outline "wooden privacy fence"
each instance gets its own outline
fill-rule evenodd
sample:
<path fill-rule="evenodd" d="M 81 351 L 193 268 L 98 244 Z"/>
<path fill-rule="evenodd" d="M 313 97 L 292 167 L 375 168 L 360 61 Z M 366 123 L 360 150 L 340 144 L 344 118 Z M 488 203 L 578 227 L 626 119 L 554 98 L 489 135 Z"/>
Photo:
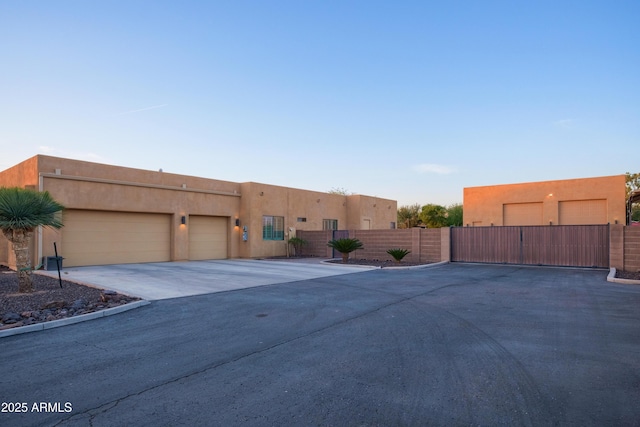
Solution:
<path fill-rule="evenodd" d="M 540 265 L 609 268 L 609 225 L 561 225 L 559 226 L 511 226 L 489 227 L 455 227 L 451 229 L 451 261 Z"/>

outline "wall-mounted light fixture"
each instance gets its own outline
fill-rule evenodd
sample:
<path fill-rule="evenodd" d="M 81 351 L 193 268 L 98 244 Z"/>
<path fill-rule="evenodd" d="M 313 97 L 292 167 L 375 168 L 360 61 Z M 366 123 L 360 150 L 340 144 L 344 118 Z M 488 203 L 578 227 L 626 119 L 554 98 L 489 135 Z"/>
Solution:
<path fill-rule="evenodd" d="M 552 220 L 550 220 L 549 223 L 550 226 L 553 225 Z"/>
<path fill-rule="evenodd" d="M 185 225 L 186 223 L 186 216 L 182 215 L 184 216 L 181 216 L 181 225 Z"/>
<path fill-rule="evenodd" d="M 236 218 L 235 221 L 235 226 L 238 227 L 240 226 L 240 222 L 239 218 Z"/>

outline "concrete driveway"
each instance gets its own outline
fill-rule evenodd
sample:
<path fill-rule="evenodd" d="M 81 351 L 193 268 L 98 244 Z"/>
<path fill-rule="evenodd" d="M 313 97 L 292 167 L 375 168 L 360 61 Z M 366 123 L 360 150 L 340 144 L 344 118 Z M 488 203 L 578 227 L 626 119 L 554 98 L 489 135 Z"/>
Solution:
<path fill-rule="evenodd" d="M 280 261 L 272 260 L 220 260 L 112 265 L 63 268 L 62 279 L 94 285 L 150 300 L 157 300 L 219 292 L 265 285 L 290 282 L 364 271 L 362 267 L 330 264 L 321 264 L 319 259 L 308 259 Z M 40 273 L 58 278 L 58 271 L 45 271 Z"/>
<path fill-rule="evenodd" d="M 181 298 L 159 300 L 141 308 L 105 318 L 35 333 L 2 338 L 0 357 L 1 401 L 19 403 L 21 411 L 0 412 L 0 425 L 17 426 L 258 426 L 445 426 L 471 425 L 546 426 L 631 426 L 640 424 L 640 287 L 606 282 L 607 271 L 529 267 L 452 264 L 432 269 L 390 271 L 381 269 Z"/>

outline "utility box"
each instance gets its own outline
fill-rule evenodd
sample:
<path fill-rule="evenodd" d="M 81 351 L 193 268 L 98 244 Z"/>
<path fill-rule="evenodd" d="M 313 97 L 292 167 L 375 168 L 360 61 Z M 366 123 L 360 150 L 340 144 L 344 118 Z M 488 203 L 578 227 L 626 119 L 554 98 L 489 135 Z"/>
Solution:
<path fill-rule="evenodd" d="M 62 265 L 63 257 L 59 256 L 58 257 L 54 256 L 46 256 L 48 257 L 44 257 L 43 263 L 45 271 L 46 270 L 57 270 L 58 268 L 58 261 L 60 269 L 62 269 Z"/>

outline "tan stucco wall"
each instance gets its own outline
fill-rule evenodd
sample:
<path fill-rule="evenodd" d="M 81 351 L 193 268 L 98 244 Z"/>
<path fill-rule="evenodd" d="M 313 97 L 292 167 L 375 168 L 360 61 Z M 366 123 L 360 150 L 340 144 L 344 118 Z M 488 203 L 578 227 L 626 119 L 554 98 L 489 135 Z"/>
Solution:
<path fill-rule="evenodd" d="M 252 182 L 241 184 L 242 199 L 240 221 L 242 226 L 248 226 L 248 241 L 241 242 L 239 254 L 242 257 L 286 256 L 287 247 L 283 241 L 262 241 L 262 219 L 263 215 L 284 217 L 285 231 L 285 242 L 290 237 L 289 230 L 322 230 L 324 219 L 338 220 L 338 229 L 360 229 L 361 219 L 366 218 L 370 220 L 372 229 L 389 229 L 389 222 L 395 222 L 397 215 L 397 201 L 367 196 L 355 195 L 349 196 L 304 190 Z M 297 218 L 305 218 L 304 223 Z"/>
<path fill-rule="evenodd" d="M 471 226 L 479 223 L 483 226 L 496 225 L 504 225 L 503 208 L 504 204 L 519 203 L 542 203 L 544 225 L 550 221 L 557 226 L 559 222 L 559 203 L 565 201 L 571 201 L 601 199 L 607 199 L 607 222 L 614 224 L 616 220 L 620 223 L 625 223 L 625 175 L 612 176 L 513 184 L 464 188 L 463 195 L 463 224 Z"/>
<path fill-rule="evenodd" d="M 365 229 L 364 224 L 369 224 L 371 230 L 390 229 L 391 222 L 396 223 L 397 219 L 397 202 L 393 200 L 370 196 L 362 195 L 349 195 L 347 199 L 348 216 L 346 229 L 352 229 L 354 230 Z"/>
<path fill-rule="evenodd" d="M 359 229 L 362 217 L 370 219 L 372 228 L 389 228 L 389 223 L 396 220 L 396 201 L 364 196 L 345 196 L 251 182 L 239 183 L 116 166 L 38 155 L 0 173 L 0 185 L 26 187 L 49 191 L 54 198 L 68 209 L 169 214 L 172 219 L 171 242 L 171 259 L 175 261 L 189 259 L 189 215 L 221 216 L 228 218 L 228 257 L 250 258 L 285 255 L 289 229 L 304 230 L 322 230 L 323 219 L 338 219 L 339 228 Z M 64 254 L 63 232 L 43 229 L 34 240 L 34 264 L 39 263 L 42 256 L 53 256 L 53 242 L 57 243 L 59 253 Z M 282 216 L 285 220 L 285 241 L 263 241 L 262 236 L 262 215 Z M 10 251 L 2 248 L 0 262 L 10 263 Z M 242 235 L 245 225 L 248 229 L 248 240 L 243 242 Z M 182 215 L 187 217 L 187 225 L 180 225 Z M 2 236 L 0 246 L 8 246 L 7 241 Z M 306 222 L 297 222 L 298 217 L 306 218 Z M 234 226 L 237 218 L 241 226 Z"/>

